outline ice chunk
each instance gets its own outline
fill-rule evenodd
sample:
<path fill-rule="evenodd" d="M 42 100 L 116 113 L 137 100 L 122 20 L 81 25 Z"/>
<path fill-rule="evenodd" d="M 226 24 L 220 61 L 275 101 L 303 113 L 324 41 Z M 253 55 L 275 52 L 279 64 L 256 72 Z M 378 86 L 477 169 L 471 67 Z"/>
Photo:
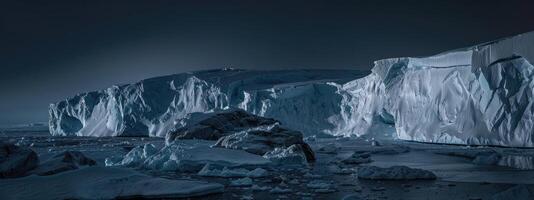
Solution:
<path fill-rule="evenodd" d="M 31 199 L 106 199 L 125 198 L 176 198 L 193 197 L 222 192 L 224 187 L 222 184 L 188 180 L 174 180 L 151 177 L 130 169 L 109 167 L 87 167 L 81 169 L 49 176 L 31 176 L 15 179 L 7 179 L 0 182 L 0 196 L 4 199 L 30 200 Z"/>
<path fill-rule="evenodd" d="M 216 166 L 216 165 L 207 163 L 197 174 L 201 176 L 223 177 L 250 177 L 255 178 L 264 177 L 268 175 L 267 171 L 261 168 L 257 168 L 253 170 L 250 171 L 244 168 L 238 168 L 230 169 L 227 167 Z"/>
<path fill-rule="evenodd" d="M 153 149 L 154 147 L 150 145 L 146 145 L 143 147 L 138 146 L 125 155 L 121 162 L 116 164 L 120 166 L 135 167 L 140 167 L 148 169 L 153 169 L 171 171 L 197 172 L 203 168 L 207 164 L 212 164 L 220 166 L 236 167 L 241 166 L 254 166 L 267 165 L 271 163 L 269 160 L 258 155 L 251 154 L 245 151 L 221 148 L 213 148 L 204 144 L 190 144 L 191 141 L 177 141 L 158 150 L 149 157 L 144 157 L 145 148 Z"/>
<path fill-rule="evenodd" d="M 307 164 L 306 156 L 300 145 L 292 145 L 292 146 L 285 148 L 276 148 L 272 151 L 271 152 L 267 152 L 263 157 L 268 159 L 272 161 L 274 163 L 272 164 L 287 166 L 308 166 Z"/>
<path fill-rule="evenodd" d="M 245 177 L 246 178 L 242 178 L 231 181 L 230 186 L 239 187 L 241 187 L 252 186 L 253 182 L 251 178 Z"/>
<path fill-rule="evenodd" d="M 25 175 L 29 171 L 37 167 L 39 160 L 37 154 L 32 150 L 28 148 L 20 147 L 13 144 L 0 142 L 0 178 L 18 177 Z"/>
<path fill-rule="evenodd" d="M 386 168 L 382 168 L 374 166 L 363 166 L 358 169 L 358 178 L 364 179 L 383 180 L 402 180 L 425 179 L 436 179 L 436 175 L 429 171 L 421 169 L 410 168 L 405 166 L 394 166 Z"/>
<path fill-rule="evenodd" d="M 307 188 L 314 189 L 329 189 L 333 187 L 331 183 L 320 180 L 314 180 L 305 185 Z"/>

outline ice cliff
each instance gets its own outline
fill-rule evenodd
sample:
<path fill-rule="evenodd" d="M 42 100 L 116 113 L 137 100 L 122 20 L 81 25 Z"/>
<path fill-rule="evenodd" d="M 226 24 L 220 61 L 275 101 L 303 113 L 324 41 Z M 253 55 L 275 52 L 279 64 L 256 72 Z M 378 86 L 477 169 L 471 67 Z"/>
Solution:
<path fill-rule="evenodd" d="M 344 83 L 363 76 L 363 72 L 351 70 L 306 70 L 272 71 L 250 71 L 230 69 L 222 69 L 187 73 L 147 79 L 137 83 L 111 87 L 104 90 L 80 94 L 66 100 L 50 105 L 50 132 L 54 135 L 103 136 L 153 136 L 164 137 L 169 131 L 177 129 L 183 126 L 182 119 L 188 114 L 198 112 L 210 112 L 232 108 L 240 108 L 257 115 L 269 117 L 279 120 L 290 128 L 308 133 L 320 133 L 322 129 L 329 129 L 336 125 L 324 120 L 339 113 L 340 97 L 332 96 L 337 90 L 337 85 Z"/>
<path fill-rule="evenodd" d="M 373 126 L 384 122 L 394 124 L 397 138 L 422 142 L 533 147 L 534 117 L 533 97 L 534 89 L 533 68 L 534 54 L 534 31 L 524 34 L 459 50 L 452 51 L 425 58 L 395 58 L 376 61 L 372 73 L 368 76 L 343 85 L 343 90 L 350 94 L 346 97 L 350 109 L 340 113 L 347 125 L 334 132 L 344 134 L 365 134 Z"/>
<path fill-rule="evenodd" d="M 81 94 L 50 106 L 50 130 L 53 135 L 122 136 L 164 136 L 172 129 L 180 126 L 180 119 L 189 113 L 198 112 L 209 112 L 231 108 L 239 108 L 257 115 L 274 118 L 290 128 L 301 131 L 306 134 L 359 135 L 379 134 L 385 125 L 394 126 L 396 138 L 424 142 L 534 147 L 532 136 L 534 129 L 533 87 L 534 31 L 500 40 L 427 57 L 415 57 L 393 58 L 376 61 L 372 73 L 360 79 L 361 72 L 353 71 L 321 71 L 315 70 L 263 71 L 219 70 L 187 73 L 144 80 L 133 84 L 112 87 L 105 90 Z"/>

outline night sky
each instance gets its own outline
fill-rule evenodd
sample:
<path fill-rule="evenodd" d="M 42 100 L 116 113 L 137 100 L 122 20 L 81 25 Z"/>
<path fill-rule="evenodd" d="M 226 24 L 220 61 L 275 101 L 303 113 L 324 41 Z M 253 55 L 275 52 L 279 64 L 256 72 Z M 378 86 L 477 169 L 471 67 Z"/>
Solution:
<path fill-rule="evenodd" d="M 135 0 L 119 1 L 80 1 L 76 0 L 60 1 L 16 1 L 0 1 L 0 125 L 47 121 L 49 104 L 81 92 L 105 88 L 111 85 L 131 82 L 150 77 L 211 68 L 232 67 L 248 69 L 281 69 L 304 68 L 343 69 L 370 69 L 374 60 L 391 57 L 410 56 L 424 56 L 534 30 L 534 0 L 515 1 L 509 0 L 496 3 L 489 1 L 404 1 L 397 0 L 387 1 L 256 1 L 252 0 L 236 1 L 178 1 Z"/>

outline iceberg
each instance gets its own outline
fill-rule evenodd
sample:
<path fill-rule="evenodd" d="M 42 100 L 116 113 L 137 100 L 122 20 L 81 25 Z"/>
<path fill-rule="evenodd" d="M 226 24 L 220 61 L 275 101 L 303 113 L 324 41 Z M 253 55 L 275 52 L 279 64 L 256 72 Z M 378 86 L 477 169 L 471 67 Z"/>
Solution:
<path fill-rule="evenodd" d="M 240 108 L 256 115 L 277 119 L 292 129 L 308 133 L 321 133 L 323 129 L 328 129 L 335 125 L 325 120 L 339 112 L 340 99 L 331 96 L 338 89 L 334 85 L 345 83 L 366 74 L 355 70 L 295 70 L 273 71 L 252 71 L 233 69 L 221 69 L 178 74 L 148 79 L 135 83 L 112 87 L 102 90 L 79 94 L 71 98 L 49 105 L 49 127 L 51 135 L 60 136 L 149 136 L 164 137 L 173 130 L 178 130 L 184 126 L 182 119 L 191 113 L 206 113 L 233 108 Z"/>
<path fill-rule="evenodd" d="M 414 57 L 392 58 L 375 61 L 372 72 L 363 78 L 363 72 L 346 70 L 251 71 L 228 69 L 194 72 L 147 79 L 136 83 L 112 87 L 104 90 L 80 94 L 50 106 L 49 128 L 52 135 L 105 136 L 149 136 L 164 137 L 170 132 L 184 127 L 183 119 L 191 113 L 207 113 L 237 108 L 244 110 L 252 114 L 277 120 L 290 129 L 299 131 L 306 135 L 369 136 L 379 138 L 392 132 L 392 138 L 421 142 L 476 145 L 492 145 L 516 147 L 534 147 L 532 136 L 534 129 L 534 78 L 534 31 L 518 35 L 466 48 L 449 51 L 429 57 Z"/>
<path fill-rule="evenodd" d="M 524 34 L 468 48 L 447 52 L 430 57 L 418 58 L 395 58 L 376 61 L 370 76 L 344 84 L 343 89 L 349 94 L 345 97 L 348 107 L 341 114 L 343 120 L 347 125 L 341 126 L 334 133 L 347 135 L 354 134 L 362 135 L 371 133 L 376 124 L 385 123 L 394 124 L 397 139 L 434 143 L 511 146 L 516 147 L 534 147 L 532 136 L 534 125 L 533 89 L 534 31 Z"/>

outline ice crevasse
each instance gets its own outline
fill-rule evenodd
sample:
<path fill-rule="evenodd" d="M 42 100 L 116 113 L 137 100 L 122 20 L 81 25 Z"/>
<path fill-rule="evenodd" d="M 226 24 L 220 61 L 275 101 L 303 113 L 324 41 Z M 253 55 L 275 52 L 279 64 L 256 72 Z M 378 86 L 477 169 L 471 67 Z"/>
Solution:
<path fill-rule="evenodd" d="M 428 57 L 409 57 L 385 59 L 376 61 L 371 73 L 362 78 L 363 73 L 356 71 L 338 71 L 302 70 L 262 72 L 258 71 L 222 70 L 187 73 L 144 80 L 133 84 L 112 87 L 105 90 L 81 94 L 50 106 L 50 130 L 53 135 L 79 135 L 102 136 L 136 135 L 163 136 L 181 125 L 181 120 L 194 112 L 208 112 L 231 108 L 240 108 L 257 115 L 275 118 L 291 128 L 307 134 L 356 135 L 368 135 L 377 134 L 377 126 L 388 124 L 395 128 L 395 138 L 422 142 L 533 147 L 534 120 L 533 93 L 534 31 L 519 35 L 462 49 L 454 50 Z"/>

